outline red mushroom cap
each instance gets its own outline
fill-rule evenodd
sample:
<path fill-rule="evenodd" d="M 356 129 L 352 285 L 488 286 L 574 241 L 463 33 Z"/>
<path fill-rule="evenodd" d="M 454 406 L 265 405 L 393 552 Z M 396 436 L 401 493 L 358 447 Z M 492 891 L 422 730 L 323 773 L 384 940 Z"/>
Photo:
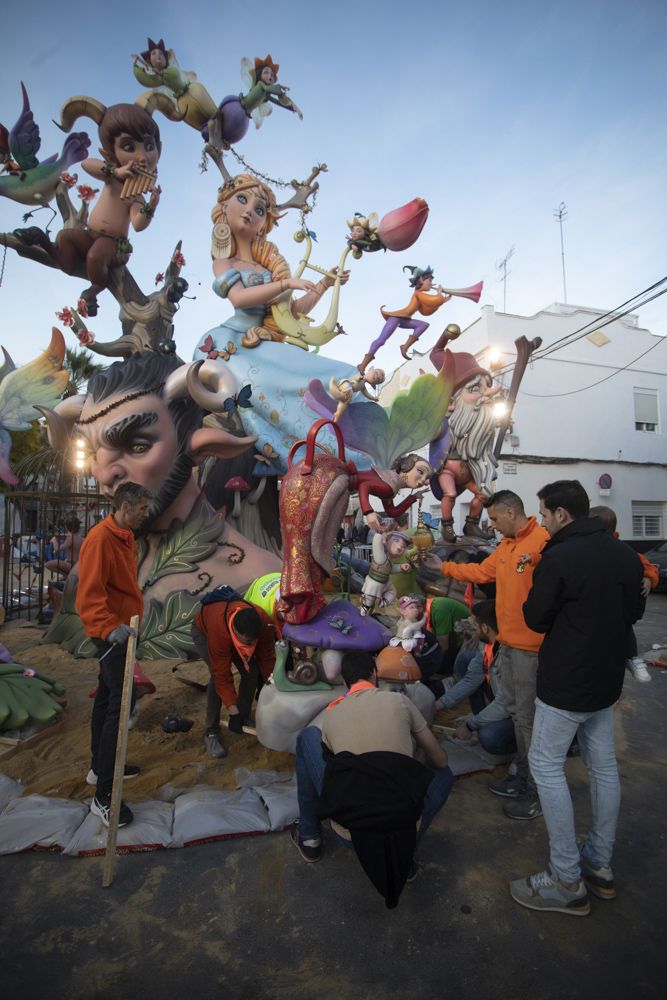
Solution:
<path fill-rule="evenodd" d="M 240 476 L 236 476 L 229 479 L 225 485 L 225 489 L 236 490 L 242 492 L 248 492 L 251 488 L 249 484 Z"/>

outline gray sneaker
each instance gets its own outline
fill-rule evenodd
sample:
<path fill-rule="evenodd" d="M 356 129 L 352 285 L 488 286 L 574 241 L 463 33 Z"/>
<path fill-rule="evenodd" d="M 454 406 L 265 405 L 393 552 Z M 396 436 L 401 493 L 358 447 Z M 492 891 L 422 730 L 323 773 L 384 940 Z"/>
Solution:
<path fill-rule="evenodd" d="M 220 742 L 218 734 L 214 733 L 206 733 L 204 742 L 206 751 L 207 754 L 215 758 L 223 758 L 227 756 L 227 750 Z"/>
<path fill-rule="evenodd" d="M 548 869 L 527 878 L 511 881 L 509 887 L 512 898 L 521 905 L 530 909 L 564 913 L 575 916 L 584 916 L 590 914 L 590 904 L 584 882 L 581 878 L 573 888 L 569 888 L 562 883 L 548 865 Z"/>
<path fill-rule="evenodd" d="M 614 899 L 617 894 L 615 888 L 613 874 L 611 868 L 606 866 L 596 867 L 587 859 L 583 852 L 583 845 L 580 846 L 581 864 L 581 873 L 586 886 L 591 893 L 599 898 L 607 900 Z"/>
<path fill-rule="evenodd" d="M 525 789 L 525 784 L 520 777 L 515 775 L 500 779 L 493 779 L 487 783 L 488 790 L 495 795 L 510 798 L 518 798 Z"/>

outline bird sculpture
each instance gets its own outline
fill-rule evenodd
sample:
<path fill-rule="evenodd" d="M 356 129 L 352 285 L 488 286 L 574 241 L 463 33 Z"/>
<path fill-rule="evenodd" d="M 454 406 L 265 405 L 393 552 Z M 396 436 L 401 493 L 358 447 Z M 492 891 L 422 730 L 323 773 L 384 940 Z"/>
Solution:
<path fill-rule="evenodd" d="M 5 360 L 0 370 L 0 480 L 15 486 L 19 481 L 12 469 L 9 460 L 12 443 L 9 431 L 27 430 L 39 414 L 35 411 L 36 406 L 53 409 L 61 399 L 68 381 L 68 372 L 62 368 L 65 355 L 65 342 L 62 333 L 56 328 L 52 328 L 52 337 L 49 346 L 34 360 L 17 369 L 6 350 L 2 348 Z"/>
<path fill-rule="evenodd" d="M 90 146 L 90 139 L 86 132 L 71 133 L 65 141 L 60 156 L 56 154 L 40 162 L 37 155 L 41 145 L 40 130 L 34 119 L 25 85 L 21 83 L 23 98 L 23 110 L 10 132 L 0 123 L 0 169 L 4 173 L 0 178 L 0 195 L 37 210 L 48 206 L 54 197 L 63 172 L 67 171 L 70 166 L 85 159 Z M 22 217 L 24 222 L 34 214 L 31 210 Z"/>

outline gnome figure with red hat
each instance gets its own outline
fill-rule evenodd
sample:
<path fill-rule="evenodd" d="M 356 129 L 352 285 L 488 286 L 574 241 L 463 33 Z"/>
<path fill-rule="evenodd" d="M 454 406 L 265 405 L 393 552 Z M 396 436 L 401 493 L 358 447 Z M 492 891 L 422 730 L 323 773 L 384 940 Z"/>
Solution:
<path fill-rule="evenodd" d="M 485 499 L 493 494 L 492 484 L 496 477 L 497 461 L 493 453 L 496 419 L 489 404 L 502 387 L 493 385 L 492 375 L 481 367 L 473 355 L 462 352 L 453 352 L 445 347 L 448 340 L 455 339 L 448 329 L 430 354 L 430 359 L 438 371 L 443 369 L 452 380 L 453 388 L 446 424 L 441 435 L 430 446 L 429 460 L 435 471 L 431 481 L 432 492 L 441 502 L 441 530 L 444 541 L 454 543 L 456 539 L 453 524 L 453 510 L 458 495 L 467 490 L 474 494 L 464 528 L 464 535 L 485 539 L 490 536 L 480 527 L 480 519 Z"/>

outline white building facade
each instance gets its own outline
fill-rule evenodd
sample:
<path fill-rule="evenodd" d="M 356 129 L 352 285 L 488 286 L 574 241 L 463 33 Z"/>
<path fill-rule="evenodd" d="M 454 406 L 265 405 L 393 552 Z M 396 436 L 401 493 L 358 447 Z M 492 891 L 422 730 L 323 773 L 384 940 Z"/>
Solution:
<path fill-rule="evenodd" d="M 513 364 L 517 337 L 542 338 L 541 352 L 585 327 L 586 335 L 527 366 L 513 413 L 513 426 L 505 438 L 498 469 L 497 489 L 511 489 L 523 497 L 528 513 L 538 513 L 537 489 L 556 479 L 578 479 L 586 489 L 593 505 L 604 504 L 616 510 L 620 536 L 642 551 L 667 538 L 667 337 L 657 337 L 639 326 L 637 316 L 630 314 L 603 326 L 603 311 L 556 303 L 530 317 L 496 312 L 493 306 L 482 306 L 480 315 L 450 347 L 476 355 L 481 365 L 493 372 Z M 433 371 L 427 355 L 416 355 L 398 370 L 381 398 L 385 406 L 422 371 Z M 471 495 L 463 494 L 457 506 L 455 525 L 460 532 Z M 439 505 L 431 495 L 423 507 L 439 517 Z M 499 377 L 508 389 L 511 372 Z"/>

